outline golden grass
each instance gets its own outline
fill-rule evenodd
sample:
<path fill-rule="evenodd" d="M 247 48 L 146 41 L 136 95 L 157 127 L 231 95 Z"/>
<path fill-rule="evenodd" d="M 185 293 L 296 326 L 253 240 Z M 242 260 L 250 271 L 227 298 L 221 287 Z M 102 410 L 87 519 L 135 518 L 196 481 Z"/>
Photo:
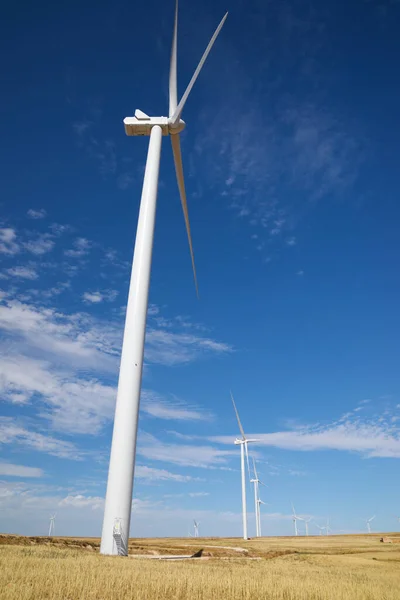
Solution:
<path fill-rule="evenodd" d="M 130 551 L 138 553 L 159 552 L 174 554 L 185 553 L 202 548 L 208 553 L 220 556 L 206 560 L 194 559 L 176 562 L 137 558 L 105 557 L 98 554 L 98 539 L 55 538 L 51 544 L 44 538 L 13 538 L 5 535 L 0 541 L 0 599 L 17 600 L 224 600 L 400 600 L 400 544 L 380 544 L 378 536 L 330 536 L 326 538 L 267 538 L 246 542 L 238 539 L 160 540 L 131 540 Z M 215 549 L 215 545 L 246 548 L 250 556 L 259 556 L 261 560 L 249 560 L 233 550 Z"/>

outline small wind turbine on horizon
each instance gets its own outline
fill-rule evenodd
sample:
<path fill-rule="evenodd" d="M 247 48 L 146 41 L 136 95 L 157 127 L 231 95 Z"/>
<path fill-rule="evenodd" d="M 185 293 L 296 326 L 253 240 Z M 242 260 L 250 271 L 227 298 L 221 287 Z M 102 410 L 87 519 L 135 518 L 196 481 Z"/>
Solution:
<path fill-rule="evenodd" d="M 146 324 L 158 186 L 162 136 L 170 136 L 177 180 L 188 240 L 196 291 L 198 296 L 198 289 L 184 180 L 180 141 L 180 133 L 185 127 L 185 122 L 180 118 L 188 97 L 214 43 L 227 17 L 226 13 L 213 35 L 181 99 L 178 104 L 177 73 L 177 49 L 178 1 L 176 1 L 169 78 L 169 117 L 151 117 L 139 110 L 135 110 L 135 115 L 124 119 L 125 132 L 129 136 L 150 136 L 139 214 L 124 330 L 109 468 L 100 552 L 107 555 L 127 555 L 131 513 L 139 410 Z M 144 76 L 138 75 L 142 84 Z"/>
<path fill-rule="evenodd" d="M 372 520 L 374 520 L 376 515 L 374 515 L 374 516 L 370 518 L 365 520 L 367 527 L 368 533 L 371 533 L 371 529 L 370 524 Z"/>
<path fill-rule="evenodd" d="M 330 517 L 327 517 L 326 532 L 327 537 L 332 531 L 332 529 L 330 527 Z"/>
<path fill-rule="evenodd" d="M 255 461 L 253 456 L 252 460 L 253 462 L 254 478 L 249 481 L 254 484 L 255 509 L 256 529 L 256 537 L 261 537 L 261 519 L 260 506 L 261 504 L 265 505 L 266 503 L 261 500 L 259 494 L 259 484 L 263 485 L 263 486 L 267 487 L 258 477 Z"/>
<path fill-rule="evenodd" d="M 319 526 L 319 525 L 315 523 L 316 527 L 319 529 L 320 533 L 319 535 L 323 535 L 323 531 L 326 530 L 326 526 Z"/>
<path fill-rule="evenodd" d="M 306 537 L 307 536 L 309 536 L 309 530 L 308 525 L 312 519 L 312 517 L 307 518 L 309 519 L 303 519 L 305 524 Z"/>
<path fill-rule="evenodd" d="M 241 472 L 242 494 L 242 508 L 243 530 L 243 539 L 246 540 L 248 539 L 247 528 L 247 518 L 246 495 L 246 483 L 245 460 L 245 455 L 246 453 L 247 466 L 249 475 L 250 475 L 250 471 L 248 453 L 248 443 L 255 442 L 258 440 L 254 439 L 250 439 L 246 438 L 239 416 L 234 399 L 232 392 L 231 393 L 231 397 L 237 420 L 239 428 L 242 438 L 234 441 L 235 445 L 240 445 L 241 453 Z"/>
<path fill-rule="evenodd" d="M 292 504 L 292 520 L 294 525 L 295 535 L 296 536 L 298 536 L 298 532 L 297 521 L 301 521 L 305 520 L 303 518 L 296 515 L 293 503 Z"/>
<path fill-rule="evenodd" d="M 56 512 L 55 514 L 50 516 L 49 531 L 48 536 L 54 536 L 55 532 L 55 524 Z"/>
<path fill-rule="evenodd" d="M 195 538 L 199 537 L 199 525 L 200 523 L 195 520 L 193 520 L 194 526 L 194 536 Z"/>

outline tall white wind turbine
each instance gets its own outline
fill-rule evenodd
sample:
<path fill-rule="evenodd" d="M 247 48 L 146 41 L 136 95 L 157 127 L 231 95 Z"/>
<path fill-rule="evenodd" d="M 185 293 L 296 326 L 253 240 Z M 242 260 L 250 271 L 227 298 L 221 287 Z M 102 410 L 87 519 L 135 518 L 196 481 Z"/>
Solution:
<path fill-rule="evenodd" d="M 48 536 L 54 536 L 55 534 L 55 524 L 56 512 L 55 514 L 50 516 L 49 531 Z"/>
<path fill-rule="evenodd" d="M 366 520 L 366 522 L 368 533 L 372 533 L 371 532 L 370 522 L 374 519 L 375 519 L 375 514 L 374 516 Z"/>
<path fill-rule="evenodd" d="M 248 453 L 248 443 L 255 442 L 258 440 L 254 439 L 250 439 L 246 438 L 239 416 L 233 396 L 231 391 L 231 397 L 237 420 L 239 428 L 242 438 L 234 440 L 235 445 L 240 445 L 241 453 L 241 473 L 242 495 L 242 508 L 243 530 L 243 539 L 246 540 L 248 539 L 247 528 L 247 518 L 246 495 L 246 481 L 245 458 L 245 453 L 246 455 L 248 473 L 250 473 Z"/>
<path fill-rule="evenodd" d="M 260 484 L 266 487 L 264 483 L 258 478 L 254 457 L 252 458 L 253 464 L 254 478 L 250 480 L 254 487 L 255 508 L 256 530 L 256 537 L 261 537 L 261 517 L 260 506 L 261 504 L 266 505 L 260 498 L 259 491 L 259 484 Z"/>
<path fill-rule="evenodd" d="M 177 46 L 178 2 L 176 2 L 169 78 L 169 117 L 151 117 L 137 109 L 134 116 L 123 119 L 127 136 L 150 136 L 139 214 L 124 331 L 109 469 L 100 553 L 110 555 L 127 555 L 128 548 L 139 408 L 149 287 L 155 220 L 162 136 L 170 136 L 179 191 L 188 239 L 196 290 L 198 292 L 197 281 L 186 197 L 179 135 L 186 125 L 181 117 L 186 100 L 225 21 L 227 13 L 223 18 L 212 37 L 179 103 L 177 88 Z"/>

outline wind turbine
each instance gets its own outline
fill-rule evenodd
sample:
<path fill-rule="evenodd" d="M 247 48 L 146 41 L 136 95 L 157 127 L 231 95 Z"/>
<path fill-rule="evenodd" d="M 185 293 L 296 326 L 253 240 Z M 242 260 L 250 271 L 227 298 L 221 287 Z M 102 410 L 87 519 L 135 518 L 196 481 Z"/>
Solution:
<path fill-rule="evenodd" d="M 292 512 L 293 510 L 292 519 L 294 524 L 295 536 L 299 536 L 298 535 L 297 521 L 305 520 L 303 518 L 296 515 L 294 507 L 292 502 Z"/>
<path fill-rule="evenodd" d="M 307 536 L 309 536 L 309 532 L 308 525 L 312 519 L 312 517 L 307 518 L 309 519 L 303 519 L 305 524 L 306 537 Z"/>
<path fill-rule="evenodd" d="M 260 506 L 261 504 L 265 505 L 266 503 L 261 500 L 259 496 L 259 484 L 263 485 L 266 487 L 264 483 L 260 480 L 258 478 L 255 461 L 253 456 L 252 460 L 253 462 L 254 478 L 249 481 L 254 484 L 255 509 L 256 527 L 256 537 L 261 537 L 261 521 Z"/>
<path fill-rule="evenodd" d="M 320 535 L 323 535 L 323 531 L 327 529 L 325 528 L 327 527 L 323 526 L 322 527 L 317 524 L 315 524 L 318 529 L 319 529 L 320 533 Z"/>
<path fill-rule="evenodd" d="M 374 519 L 376 515 L 375 515 L 369 519 L 366 520 L 367 530 L 368 528 L 368 533 L 372 533 L 371 532 L 370 522 Z"/>
<path fill-rule="evenodd" d="M 239 416 L 233 396 L 231 391 L 231 397 L 237 420 L 242 439 L 235 439 L 235 445 L 240 445 L 241 453 L 241 472 L 242 494 L 242 508 L 243 530 L 243 539 L 246 540 L 248 539 L 247 528 L 247 518 L 246 495 L 246 483 L 245 462 L 244 457 L 246 453 L 248 473 L 250 473 L 248 453 L 248 443 L 255 442 L 258 440 L 254 439 L 250 439 L 246 438 Z"/>
<path fill-rule="evenodd" d="M 55 532 L 55 524 L 56 512 L 55 514 L 50 516 L 49 532 L 48 534 L 49 538 L 50 536 L 54 536 Z"/>
<path fill-rule="evenodd" d="M 194 521 L 194 536 L 195 538 L 199 537 L 199 525 L 200 523 L 195 520 Z"/>
<path fill-rule="evenodd" d="M 198 294 L 197 281 L 185 189 L 179 133 L 185 128 L 185 122 L 180 118 L 190 92 L 227 17 L 226 13 L 212 37 L 179 103 L 177 87 L 177 48 L 178 2 L 176 2 L 169 79 L 169 117 L 151 117 L 137 109 L 134 117 L 126 117 L 123 122 L 127 136 L 150 136 L 140 207 L 125 322 L 114 422 L 100 552 L 109 555 L 127 555 L 130 523 L 138 421 L 146 323 L 158 184 L 162 136 L 170 135 L 180 197 L 183 210 L 196 289 Z"/>
<path fill-rule="evenodd" d="M 326 532 L 327 537 L 331 532 L 332 531 L 330 527 L 330 518 L 328 517 L 327 516 Z"/>

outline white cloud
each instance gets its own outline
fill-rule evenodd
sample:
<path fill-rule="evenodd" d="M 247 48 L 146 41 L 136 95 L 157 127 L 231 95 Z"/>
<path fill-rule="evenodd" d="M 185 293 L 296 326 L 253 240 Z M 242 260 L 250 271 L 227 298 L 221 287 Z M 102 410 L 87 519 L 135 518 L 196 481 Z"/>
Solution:
<path fill-rule="evenodd" d="M 208 493 L 210 492 L 192 492 L 188 494 L 191 497 L 203 497 L 211 495 Z"/>
<path fill-rule="evenodd" d="M 92 292 L 85 292 L 82 297 L 84 302 L 90 304 L 95 304 L 100 303 L 103 301 L 113 302 L 118 295 L 118 291 L 109 289 L 111 290 L 98 291 Z"/>
<path fill-rule="evenodd" d="M 80 378 L 72 373 L 53 368 L 48 362 L 30 359 L 22 356 L 10 356 L 0 360 L 0 389 L 3 399 L 9 399 L 13 402 L 15 393 L 24 395 L 25 401 L 39 395 L 42 401 L 41 415 L 50 420 L 53 428 L 61 431 L 96 434 L 105 423 L 111 419 L 113 414 L 116 394 L 114 387 L 105 385 L 95 379 L 88 379 Z"/>
<path fill-rule="evenodd" d="M 292 430 L 269 433 L 256 433 L 248 434 L 257 439 L 259 445 L 276 447 L 289 450 L 302 451 L 312 451 L 331 450 L 356 452 L 367 458 L 381 457 L 390 458 L 400 458 L 400 429 L 390 419 L 390 415 L 369 420 L 363 420 L 352 411 L 330 425 L 316 425 L 302 426 Z M 231 443 L 231 436 L 209 437 L 211 441 L 219 442 L 225 444 Z"/>
<path fill-rule="evenodd" d="M 13 255 L 19 252 L 19 247 L 16 241 L 17 238 L 15 230 L 11 228 L 0 228 L 0 254 Z"/>
<path fill-rule="evenodd" d="M 46 307 L 21 302 L 4 296 L 0 301 L 0 328 L 3 338 L 0 348 L 0 392 L 4 400 L 15 403 L 27 403 L 35 399 L 35 406 L 41 416 L 49 420 L 58 431 L 95 434 L 113 417 L 116 394 L 116 379 L 121 343 L 122 323 L 97 320 L 86 313 L 65 314 Z M 146 360 L 166 364 L 186 363 L 207 354 L 219 353 L 230 347 L 197 335 L 177 334 L 171 331 L 162 332 L 161 348 L 153 330 L 146 355 Z M 186 420 L 202 420 L 210 418 L 209 414 L 174 397 L 166 398 L 148 390 L 143 392 L 143 413 L 161 419 Z M 109 384 L 102 383 L 104 376 L 109 380 L 110 374 L 113 378 Z M 174 355 L 168 357 L 168 348 Z"/>
<path fill-rule="evenodd" d="M 104 498 L 98 497 L 86 496 L 78 494 L 79 495 L 69 495 L 60 501 L 58 504 L 61 507 L 72 507 L 80 509 L 89 507 L 93 510 L 102 509 L 104 505 Z"/>
<path fill-rule="evenodd" d="M 45 218 L 47 214 L 45 210 L 43 209 L 33 210 L 35 209 L 29 209 L 27 212 L 27 216 L 33 219 L 40 219 Z"/>
<path fill-rule="evenodd" d="M 39 468 L 31 467 L 3 462 L 0 462 L 0 475 L 3 476 L 21 477 L 36 478 L 41 478 L 44 474 L 43 470 Z"/>
<path fill-rule="evenodd" d="M 175 398 L 171 399 L 167 399 L 156 392 L 149 390 L 143 390 L 141 396 L 141 408 L 143 412 L 150 416 L 162 419 L 173 420 L 195 421 L 204 420 L 209 420 L 212 416 L 205 411 L 188 405 L 184 402 Z"/>
<path fill-rule="evenodd" d="M 100 292 L 95 292 L 89 293 L 91 292 L 85 292 L 82 297 L 85 302 L 90 303 L 98 303 L 102 302 L 104 298 Z"/>
<path fill-rule="evenodd" d="M 146 333 L 146 359 L 150 362 L 173 366 L 172 365 L 190 362 L 200 357 L 211 353 L 218 354 L 225 354 L 230 353 L 233 349 L 227 344 L 218 342 L 208 338 L 191 334 L 174 332 L 163 329 L 159 329 L 149 328 Z"/>
<path fill-rule="evenodd" d="M 15 277 L 23 279 L 34 280 L 38 278 L 38 274 L 37 274 L 36 270 L 30 267 L 18 266 L 14 267 L 13 267 L 6 270 L 7 274 L 13 277 Z"/>
<path fill-rule="evenodd" d="M 77 313 L 69 315 L 58 312 L 53 309 L 30 305 L 11 299 L 5 298 L 0 303 L 0 329 L 12 339 L 13 347 L 26 355 L 43 358 L 56 362 L 88 368 L 104 369 L 115 371 L 116 365 L 115 358 L 118 354 L 118 347 L 120 343 L 118 332 L 107 324 L 98 324 L 88 315 Z"/>
<path fill-rule="evenodd" d="M 201 479 L 187 475 L 183 475 L 171 472 L 167 470 L 163 469 L 159 469 L 151 467 L 139 465 L 135 467 L 135 478 L 151 481 L 173 481 L 185 483 L 191 481 L 198 481 Z"/>
<path fill-rule="evenodd" d="M 28 251 L 36 255 L 42 255 L 49 252 L 53 249 L 55 243 L 50 234 L 40 234 L 36 239 L 24 242 L 23 247 Z"/>
<path fill-rule="evenodd" d="M 86 238 L 80 237 L 75 240 L 73 244 L 73 248 L 65 251 L 64 254 L 67 256 L 74 258 L 79 258 L 84 256 L 88 254 L 91 247 L 92 247 L 92 243 Z"/>
<path fill-rule="evenodd" d="M 14 419 L 6 417 L 0 417 L 0 444 L 11 444 L 13 448 L 18 444 L 28 449 L 47 453 L 62 458 L 77 460 L 81 458 L 82 453 L 78 451 L 73 443 L 49 436 L 33 431 L 29 431 L 24 427 L 19 425 Z"/>
<path fill-rule="evenodd" d="M 192 445 L 183 445 L 166 443 L 162 442 L 150 434 L 142 433 L 139 438 L 138 453 L 147 459 L 184 466 L 188 466 L 206 468 L 219 468 L 227 463 L 228 458 L 234 455 L 237 456 L 236 450 L 222 450 L 209 445 L 198 446 Z"/>

